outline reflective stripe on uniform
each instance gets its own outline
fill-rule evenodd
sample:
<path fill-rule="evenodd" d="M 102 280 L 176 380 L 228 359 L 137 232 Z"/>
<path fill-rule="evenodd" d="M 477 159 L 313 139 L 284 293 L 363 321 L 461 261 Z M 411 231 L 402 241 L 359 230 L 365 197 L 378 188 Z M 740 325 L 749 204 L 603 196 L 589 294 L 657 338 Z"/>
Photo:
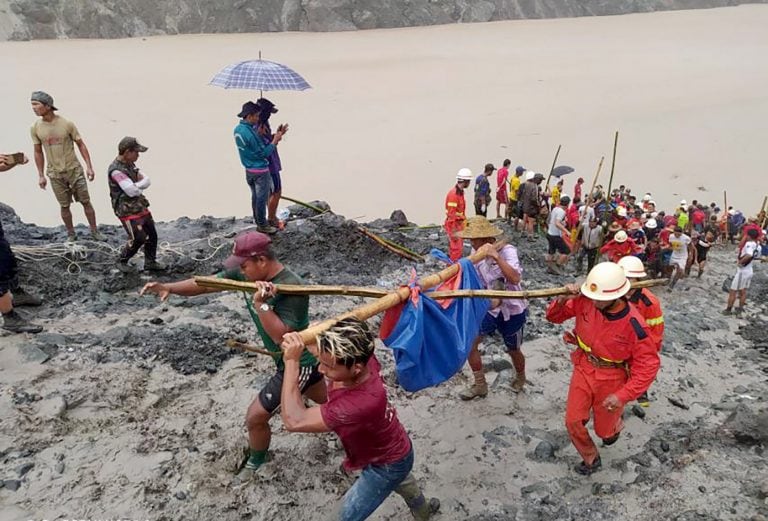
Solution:
<path fill-rule="evenodd" d="M 664 323 L 664 316 L 659 316 L 661 317 L 646 319 L 646 324 L 651 327 L 659 325 Z"/>
<path fill-rule="evenodd" d="M 592 354 L 592 349 L 582 341 L 578 335 L 576 337 L 579 346 L 584 352 Z M 611 363 L 618 364 L 624 363 L 624 360 L 614 360 L 598 356 L 593 354 L 595 356 L 601 360 Z"/>
<path fill-rule="evenodd" d="M 458 205 L 458 203 L 454 202 L 449 202 L 445 204 L 447 205 L 445 206 L 450 207 L 457 207 Z"/>

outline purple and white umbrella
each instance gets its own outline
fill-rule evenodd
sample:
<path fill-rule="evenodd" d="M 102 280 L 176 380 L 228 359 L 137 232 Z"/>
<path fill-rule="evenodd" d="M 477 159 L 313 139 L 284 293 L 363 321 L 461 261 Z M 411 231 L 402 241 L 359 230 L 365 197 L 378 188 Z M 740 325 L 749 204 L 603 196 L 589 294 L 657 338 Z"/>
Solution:
<path fill-rule="evenodd" d="M 209 84 L 227 89 L 242 89 L 266 91 L 293 90 L 301 91 L 311 88 L 307 81 L 292 69 L 282 64 L 260 59 L 256 60 L 244 61 L 227 66 L 213 77 Z"/>

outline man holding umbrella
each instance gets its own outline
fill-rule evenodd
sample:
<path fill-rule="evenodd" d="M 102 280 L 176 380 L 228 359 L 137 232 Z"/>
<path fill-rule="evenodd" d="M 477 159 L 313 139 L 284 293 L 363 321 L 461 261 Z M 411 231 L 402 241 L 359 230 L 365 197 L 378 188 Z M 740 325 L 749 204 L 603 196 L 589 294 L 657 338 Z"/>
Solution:
<path fill-rule="evenodd" d="M 259 123 L 261 108 L 257 103 L 247 101 L 238 115 L 241 119 L 233 132 L 241 163 L 245 170 L 246 181 L 251 191 L 251 202 L 253 215 L 257 230 L 263 233 L 272 234 L 277 233 L 277 228 L 269 224 L 267 217 L 267 206 L 270 195 L 274 189 L 269 167 L 269 157 L 276 151 L 276 147 L 288 129 L 287 125 L 280 125 L 269 143 L 265 143 L 264 139 L 253 127 Z"/>

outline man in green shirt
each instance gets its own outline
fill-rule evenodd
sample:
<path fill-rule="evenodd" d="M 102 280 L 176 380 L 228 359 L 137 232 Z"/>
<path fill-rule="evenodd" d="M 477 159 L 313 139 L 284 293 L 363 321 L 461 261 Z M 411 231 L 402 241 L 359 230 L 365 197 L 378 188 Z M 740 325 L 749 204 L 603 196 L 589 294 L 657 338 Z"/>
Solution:
<path fill-rule="evenodd" d="M 249 456 L 241 477 L 247 477 L 265 462 L 271 437 L 269 421 L 280 405 L 284 370 L 284 363 L 279 345 L 285 333 L 304 330 L 309 324 L 308 312 L 309 296 L 296 296 L 276 294 L 274 284 L 303 284 L 302 280 L 278 260 L 271 246 L 271 240 L 268 235 L 258 232 L 246 232 L 236 238 L 232 255 L 224 263 L 225 270 L 219 273 L 217 277 L 257 283 L 259 287 L 251 299 L 244 293 L 245 304 L 266 348 L 275 354 L 276 371 L 248 408 L 246 419 L 249 441 Z M 318 404 L 326 403 L 327 391 L 322 375 L 318 371 L 318 362 L 307 350 L 300 359 L 299 385 L 303 394 Z M 172 283 L 148 282 L 139 293 L 153 293 L 165 301 L 170 294 L 193 296 L 220 291 L 216 289 L 198 286 L 192 278 L 183 281 Z"/>

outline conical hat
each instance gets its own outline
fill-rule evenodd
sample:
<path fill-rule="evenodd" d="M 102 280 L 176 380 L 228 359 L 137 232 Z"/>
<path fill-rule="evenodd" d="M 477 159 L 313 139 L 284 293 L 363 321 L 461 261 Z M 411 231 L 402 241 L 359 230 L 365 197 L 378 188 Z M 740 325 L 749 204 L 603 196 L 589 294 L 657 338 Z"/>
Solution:
<path fill-rule="evenodd" d="M 503 231 L 492 224 L 484 217 L 480 216 L 468 218 L 466 228 L 462 231 L 458 233 L 459 237 L 467 239 L 492 238 L 497 237 L 503 234 Z"/>

